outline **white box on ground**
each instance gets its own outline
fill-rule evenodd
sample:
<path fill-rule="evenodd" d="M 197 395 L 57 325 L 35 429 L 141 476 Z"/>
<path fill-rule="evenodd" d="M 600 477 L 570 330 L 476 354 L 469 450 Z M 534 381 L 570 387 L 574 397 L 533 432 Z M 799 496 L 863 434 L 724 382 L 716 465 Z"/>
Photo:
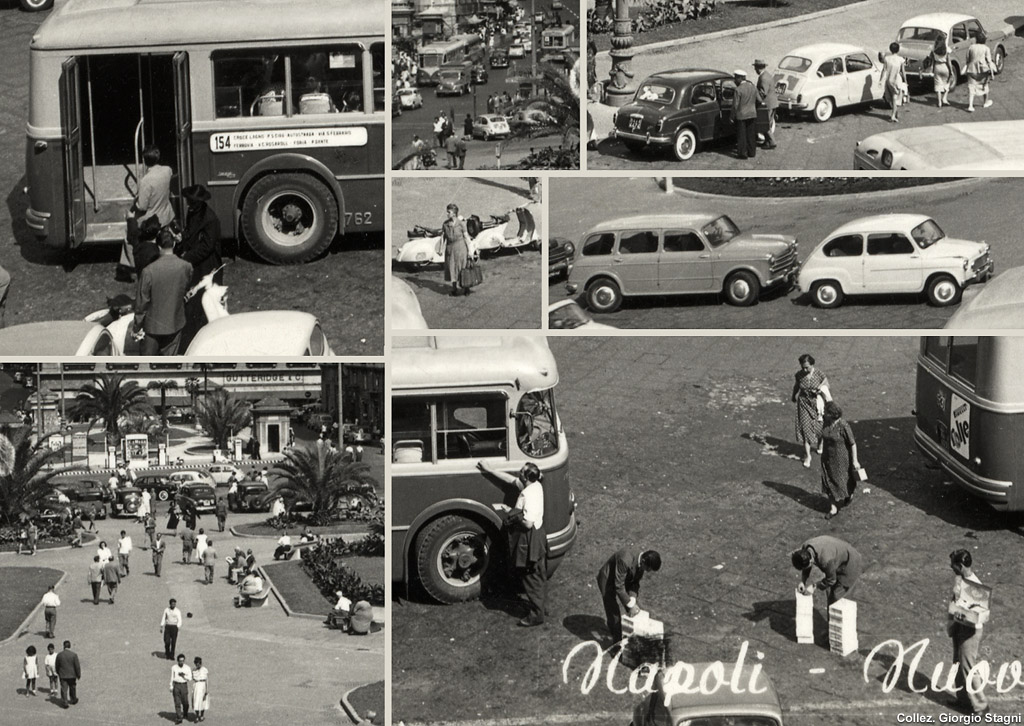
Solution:
<path fill-rule="evenodd" d="M 813 593 L 802 594 L 798 588 L 795 592 L 796 602 L 796 634 L 798 643 L 814 643 L 813 624 Z"/>
<path fill-rule="evenodd" d="M 857 621 L 857 603 L 847 599 L 842 599 L 833 604 L 829 609 L 830 650 L 845 657 L 858 650 L 859 644 L 856 625 Z"/>
<path fill-rule="evenodd" d="M 642 637 L 655 638 L 664 638 L 664 625 L 662 621 L 652 619 L 648 611 L 640 610 L 637 615 L 632 617 L 625 615 L 622 618 L 622 631 L 625 636 L 630 636 L 634 635 Z"/>

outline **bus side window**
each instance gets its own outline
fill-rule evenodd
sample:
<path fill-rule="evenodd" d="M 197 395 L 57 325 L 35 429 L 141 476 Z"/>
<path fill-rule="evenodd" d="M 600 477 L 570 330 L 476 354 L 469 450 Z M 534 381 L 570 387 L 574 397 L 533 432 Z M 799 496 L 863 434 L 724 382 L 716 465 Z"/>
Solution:
<path fill-rule="evenodd" d="M 383 43 L 373 43 L 370 48 L 371 57 L 373 66 L 372 73 L 373 82 L 374 104 L 373 110 L 378 113 L 383 112 L 385 105 L 385 96 L 387 84 L 388 72 L 385 67 L 385 48 Z"/>
<path fill-rule="evenodd" d="M 256 50 L 237 50 L 217 51 L 212 54 L 216 118 L 269 115 L 283 115 L 284 61 L 282 56 Z"/>
<path fill-rule="evenodd" d="M 393 459 L 394 463 L 411 463 L 430 459 L 429 443 L 431 438 L 430 429 L 430 403 L 426 399 L 394 397 L 392 405 L 393 427 L 392 434 L 394 442 Z"/>
<path fill-rule="evenodd" d="M 302 114 L 363 111 L 363 52 L 360 46 L 353 44 L 343 44 L 320 47 L 306 47 L 291 51 L 292 83 L 295 106 Z"/>
<path fill-rule="evenodd" d="M 505 445 L 507 434 L 506 398 L 499 394 L 480 394 L 470 397 L 455 397 L 441 401 L 438 407 L 438 459 L 475 458 L 498 456 L 506 456 Z"/>

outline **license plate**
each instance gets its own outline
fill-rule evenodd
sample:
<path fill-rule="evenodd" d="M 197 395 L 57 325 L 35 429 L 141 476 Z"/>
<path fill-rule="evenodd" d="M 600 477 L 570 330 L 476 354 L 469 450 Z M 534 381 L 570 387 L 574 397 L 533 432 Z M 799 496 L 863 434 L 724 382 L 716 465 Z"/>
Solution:
<path fill-rule="evenodd" d="M 642 124 L 642 117 L 631 117 L 629 121 L 629 128 L 631 131 L 635 131 L 639 130 Z"/>

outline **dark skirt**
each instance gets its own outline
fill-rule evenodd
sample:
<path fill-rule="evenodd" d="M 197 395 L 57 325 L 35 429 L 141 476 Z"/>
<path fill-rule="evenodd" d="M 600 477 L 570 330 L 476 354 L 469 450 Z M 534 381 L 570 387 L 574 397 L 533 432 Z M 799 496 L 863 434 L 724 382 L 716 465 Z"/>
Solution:
<path fill-rule="evenodd" d="M 445 252 L 445 281 L 457 284 L 461 270 L 467 267 L 468 263 L 468 248 L 465 242 L 460 240 L 446 244 Z"/>

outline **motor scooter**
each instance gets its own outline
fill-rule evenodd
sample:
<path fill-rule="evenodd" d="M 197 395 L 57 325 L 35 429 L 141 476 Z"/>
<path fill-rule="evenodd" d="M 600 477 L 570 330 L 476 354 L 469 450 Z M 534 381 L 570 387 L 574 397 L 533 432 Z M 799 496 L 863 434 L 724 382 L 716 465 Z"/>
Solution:
<path fill-rule="evenodd" d="M 470 237 L 468 244 L 469 257 L 477 261 L 482 253 L 494 253 L 502 249 L 532 245 L 539 250 L 539 240 L 533 215 L 526 207 L 519 207 L 504 215 L 491 215 L 489 220 L 484 222 L 475 214 L 465 220 Z M 395 258 L 396 262 L 415 268 L 444 263 L 444 246 L 441 229 L 417 225 L 407 232 L 408 241 L 400 247 Z M 506 231 L 512 211 L 516 213 L 520 228 L 518 235 L 506 238 Z"/>

